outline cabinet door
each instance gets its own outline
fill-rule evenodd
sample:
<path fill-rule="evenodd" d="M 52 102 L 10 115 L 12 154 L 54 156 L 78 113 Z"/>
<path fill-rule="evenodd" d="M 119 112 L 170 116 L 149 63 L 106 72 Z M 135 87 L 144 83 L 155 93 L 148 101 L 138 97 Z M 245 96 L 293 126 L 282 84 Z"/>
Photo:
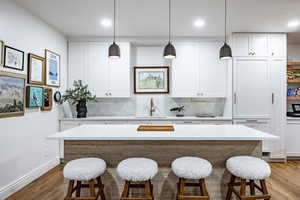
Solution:
<path fill-rule="evenodd" d="M 235 120 L 234 123 L 235 124 L 243 125 L 248 127 L 264 132 L 273 134 L 271 132 L 271 124 L 269 120 L 260 120 L 250 119 L 248 120 Z M 263 152 L 271 152 L 271 148 L 270 143 L 269 141 L 263 141 Z"/>
<path fill-rule="evenodd" d="M 199 92 L 200 96 L 203 97 L 213 98 L 218 97 L 226 97 L 227 81 L 227 62 L 223 60 L 223 61 L 219 59 L 219 51 L 223 43 L 200 43 L 199 54 L 199 87 L 200 85 Z"/>
<path fill-rule="evenodd" d="M 269 52 L 270 56 L 279 58 L 277 57 L 285 58 L 287 55 L 287 38 L 286 34 L 270 34 L 269 37 L 269 44 L 270 50 Z"/>
<path fill-rule="evenodd" d="M 288 122 L 286 130 L 286 135 L 285 144 L 287 156 L 295 157 L 299 157 L 300 155 L 300 144 L 299 146 L 300 136 L 299 132 L 300 128 L 300 121 L 298 120 L 288 120 Z"/>
<path fill-rule="evenodd" d="M 172 74 L 172 97 L 196 97 L 199 83 L 198 78 L 198 68 L 199 64 L 198 60 L 199 52 L 198 46 L 200 46 L 196 43 L 182 44 L 184 43 L 177 43 L 175 45 L 177 53 L 177 57 L 173 60 L 172 65 L 172 70 L 171 68 Z"/>
<path fill-rule="evenodd" d="M 233 99 L 234 105 L 234 118 L 269 118 L 270 116 L 271 97 L 269 68 L 268 59 L 234 59 L 234 95 Z"/>
<path fill-rule="evenodd" d="M 265 57 L 269 56 L 268 55 L 268 35 L 266 34 L 252 34 L 251 36 L 251 40 L 250 44 L 251 44 L 250 48 L 250 52 L 252 56 Z"/>
<path fill-rule="evenodd" d="M 108 44 L 100 43 L 90 43 L 89 48 L 89 62 L 88 81 L 89 87 L 92 93 L 93 94 L 94 94 L 98 97 L 108 97 L 109 89 L 108 90 L 109 83 L 109 79 L 108 58 Z"/>
<path fill-rule="evenodd" d="M 109 96 L 112 97 L 116 97 L 120 98 L 125 97 L 130 97 L 130 47 L 129 43 L 125 44 L 126 43 L 122 44 L 123 43 L 119 44 L 120 48 L 121 57 L 118 59 L 109 59 Z"/>
<path fill-rule="evenodd" d="M 86 85 L 87 83 L 88 67 L 88 43 L 75 43 L 75 42 L 69 44 L 69 74 L 68 87 L 71 87 L 75 80 L 82 80 Z"/>
<path fill-rule="evenodd" d="M 233 55 L 236 56 L 249 56 L 250 42 L 250 34 L 241 33 L 239 34 L 235 34 L 234 37 L 234 46 Z"/>

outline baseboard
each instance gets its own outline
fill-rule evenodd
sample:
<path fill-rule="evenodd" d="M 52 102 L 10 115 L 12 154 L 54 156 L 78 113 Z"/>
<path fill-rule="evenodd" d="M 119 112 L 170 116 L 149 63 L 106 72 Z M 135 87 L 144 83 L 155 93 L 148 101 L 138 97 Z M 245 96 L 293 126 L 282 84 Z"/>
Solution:
<path fill-rule="evenodd" d="M 292 160 L 290 161 L 295 160 L 300 160 L 300 153 L 296 153 L 292 152 L 293 153 L 287 153 L 287 160 Z"/>
<path fill-rule="evenodd" d="M 14 193 L 21 189 L 38 178 L 45 173 L 59 164 L 59 158 L 55 158 L 41 165 L 30 172 L 21 177 L 2 188 L 0 188 L 0 199 L 4 199 Z"/>

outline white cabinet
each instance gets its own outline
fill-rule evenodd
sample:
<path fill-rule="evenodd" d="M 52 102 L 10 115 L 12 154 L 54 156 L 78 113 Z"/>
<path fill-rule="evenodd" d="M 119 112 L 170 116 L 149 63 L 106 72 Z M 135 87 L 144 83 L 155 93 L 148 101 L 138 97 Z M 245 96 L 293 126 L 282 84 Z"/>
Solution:
<path fill-rule="evenodd" d="M 197 92 L 199 88 L 198 76 L 199 56 L 199 47 L 198 43 L 176 43 L 175 46 L 176 46 L 177 56 L 173 61 L 171 70 L 172 74 L 172 97 L 197 97 Z"/>
<path fill-rule="evenodd" d="M 300 131 L 299 133 L 300 127 L 300 120 L 298 119 L 288 119 L 287 123 L 286 132 L 286 137 L 285 141 L 286 153 L 288 157 L 299 157 L 300 155 L 300 147 L 299 143 L 300 139 Z"/>
<path fill-rule="evenodd" d="M 221 43 L 215 42 L 206 43 L 201 42 L 201 43 L 175 43 L 178 57 L 173 60 L 172 67 L 172 97 L 213 98 L 226 97 L 227 89 L 228 73 L 227 62 L 219 60 L 219 51 L 222 45 Z"/>
<path fill-rule="evenodd" d="M 271 95 L 270 86 L 270 82 L 269 61 L 268 59 L 234 58 L 234 95 L 233 99 L 234 105 L 234 118 L 270 118 Z"/>
<path fill-rule="evenodd" d="M 242 125 L 258 130 L 268 133 L 271 133 L 271 124 L 269 120 L 265 120 L 250 119 L 246 120 L 234 120 L 234 124 Z M 271 150 L 270 141 L 263 141 L 263 152 L 270 152 Z"/>
<path fill-rule="evenodd" d="M 121 59 L 108 59 L 108 51 L 109 43 L 97 42 L 72 42 L 69 46 L 69 81 L 78 80 L 83 80 L 84 84 L 89 84 L 89 90 L 99 98 L 109 98 L 118 97 L 116 98 L 130 97 L 130 43 L 119 43 L 121 54 Z"/>
<path fill-rule="evenodd" d="M 233 52 L 234 56 L 248 56 L 263 57 L 268 56 L 268 34 L 260 34 L 244 33 L 234 34 L 234 47 Z"/>
<path fill-rule="evenodd" d="M 270 34 L 269 37 L 269 55 L 272 57 L 277 57 L 286 58 L 287 56 L 287 35 L 285 34 Z"/>
<path fill-rule="evenodd" d="M 227 62 L 219 59 L 219 53 L 220 49 L 223 44 L 221 43 L 209 42 L 211 43 L 200 43 L 199 54 L 199 90 L 198 95 L 208 98 L 223 97 L 225 98 L 228 84 L 227 85 L 228 75 L 227 77 L 228 71 Z"/>

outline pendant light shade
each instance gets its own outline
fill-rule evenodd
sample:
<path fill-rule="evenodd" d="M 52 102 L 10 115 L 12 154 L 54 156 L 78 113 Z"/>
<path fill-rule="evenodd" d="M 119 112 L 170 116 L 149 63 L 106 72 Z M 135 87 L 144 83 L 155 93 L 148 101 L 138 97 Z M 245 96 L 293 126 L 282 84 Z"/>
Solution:
<path fill-rule="evenodd" d="M 115 3 L 116 5 L 115 1 L 117 0 L 114 0 L 114 28 L 113 43 L 109 46 L 109 50 L 108 54 L 109 58 L 120 58 L 120 50 L 119 46 L 115 43 L 115 28 L 116 30 L 115 26 L 116 27 L 115 23 L 116 25 L 115 20 L 116 22 L 115 18 L 116 20 L 116 7 Z"/>
<path fill-rule="evenodd" d="M 220 50 L 220 59 L 224 60 L 225 59 L 231 59 L 232 57 L 232 52 L 231 48 L 227 43 L 227 0 L 225 0 L 225 39 L 224 44 Z"/>
<path fill-rule="evenodd" d="M 172 45 L 171 40 L 171 0 L 169 0 L 169 41 L 167 45 L 165 46 L 164 51 L 164 55 L 163 53 L 164 58 L 168 59 L 172 59 L 176 58 L 176 50 L 174 46 Z"/>
<path fill-rule="evenodd" d="M 165 47 L 164 50 L 164 58 L 169 59 L 174 59 L 176 56 L 176 52 L 175 48 L 171 43 L 170 41 Z"/>
<path fill-rule="evenodd" d="M 118 45 L 114 42 L 109 46 L 109 58 L 120 58 L 120 49 Z"/>

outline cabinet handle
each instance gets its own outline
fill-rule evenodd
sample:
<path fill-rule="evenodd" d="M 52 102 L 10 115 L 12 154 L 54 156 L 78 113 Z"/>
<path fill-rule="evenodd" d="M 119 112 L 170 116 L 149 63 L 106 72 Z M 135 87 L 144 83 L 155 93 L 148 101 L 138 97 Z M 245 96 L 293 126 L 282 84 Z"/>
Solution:
<path fill-rule="evenodd" d="M 238 94 L 234 93 L 234 104 L 237 104 L 237 95 Z"/>
<path fill-rule="evenodd" d="M 276 103 L 275 102 L 275 96 L 273 92 L 272 94 L 272 104 Z"/>

